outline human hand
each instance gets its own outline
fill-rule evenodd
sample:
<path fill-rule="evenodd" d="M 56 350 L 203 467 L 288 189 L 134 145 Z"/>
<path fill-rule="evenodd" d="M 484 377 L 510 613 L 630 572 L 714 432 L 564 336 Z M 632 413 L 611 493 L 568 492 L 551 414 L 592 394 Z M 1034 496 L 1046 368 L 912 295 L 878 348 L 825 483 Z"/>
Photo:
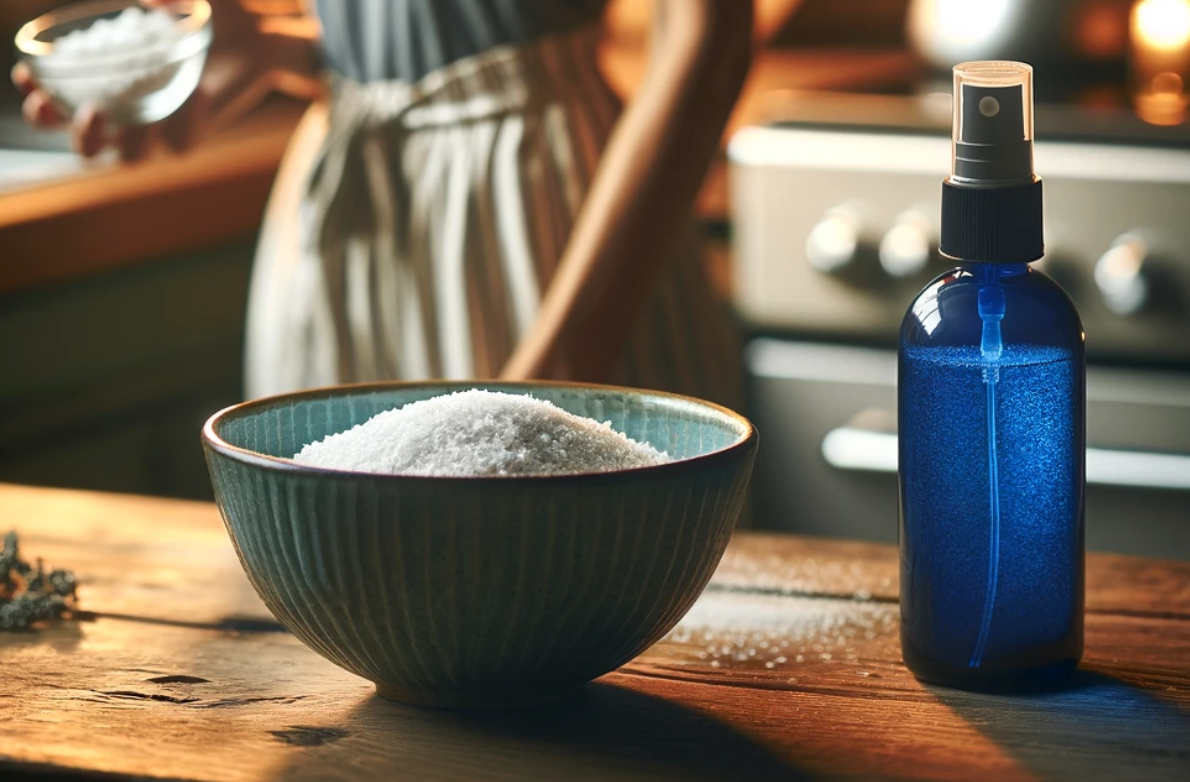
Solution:
<path fill-rule="evenodd" d="M 64 116 L 49 94 L 40 88 L 28 64 L 18 63 L 12 71 L 12 80 L 24 97 L 22 108 L 25 120 L 35 128 L 48 129 L 69 126 L 74 150 L 87 158 L 93 157 L 109 146 L 116 148 L 125 162 L 140 161 L 159 140 L 178 153 L 189 149 L 230 108 L 257 101 L 268 90 L 267 77 L 273 66 L 269 37 L 262 32 L 258 16 L 245 10 L 238 0 L 209 0 L 212 7 L 212 42 L 200 83 L 189 99 L 172 115 L 157 123 L 112 129 L 103 111 L 92 105 L 83 105 L 70 117 Z M 170 0 L 141 0 L 145 6 L 167 5 Z"/>

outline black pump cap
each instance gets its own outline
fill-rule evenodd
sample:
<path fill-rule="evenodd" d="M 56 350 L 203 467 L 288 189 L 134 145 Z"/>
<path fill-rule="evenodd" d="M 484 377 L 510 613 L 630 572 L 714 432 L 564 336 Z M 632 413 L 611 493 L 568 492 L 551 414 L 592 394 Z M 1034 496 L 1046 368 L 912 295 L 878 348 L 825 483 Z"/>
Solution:
<path fill-rule="evenodd" d="M 961 100 L 957 101 L 960 112 L 960 133 L 954 137 L 953 177 L 958 181 L 987 184 L 999 182 L 1028 181 L 1033 177 L 1032 143 L 1023 132 L 1025 119 L 1023 115 L 1024 85 L 988 86 L 965 83 L 961 85 Z"/>
<path fill-rule="evenodd" d="M 1035 178 L 1032 182 L 1005 187 L 966 188 L 948 179 L 943 184 L 941 216 L 940 252 L 945 256 L 957 260 L 997 263 L 1027 263 L 1040 259 L 1044 253 L 1042 214 L 1042 181 Z"/>
<path fill-rule="evenodd" d="M 954 122 L 952 134 L 952 175 L 943 183 L 941 253 L 955 259 L 986 262 L 1017 263 L 1035 261 L 1044 254 L 1042 223 L 1042 188 L 1033 171 L 1033 132 L 1032 69 L 1028 64 L 1005 61 L 963 63 L 954 68 Z"/>

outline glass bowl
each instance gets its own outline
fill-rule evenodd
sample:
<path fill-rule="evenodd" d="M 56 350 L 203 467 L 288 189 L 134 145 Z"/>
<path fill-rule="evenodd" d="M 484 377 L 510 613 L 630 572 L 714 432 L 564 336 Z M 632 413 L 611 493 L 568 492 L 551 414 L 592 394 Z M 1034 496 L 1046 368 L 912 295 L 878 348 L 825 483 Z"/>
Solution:
<path fill-rule="evenodd" d="M 23 25 L 14 39 L 22 60 L 28 64 L 41 87 L 54 99 L 64 116 L 71 116 L 79 107 L 90 102 L 104 112 L 109 123 L 115 127 L 154 123 L 174 113 L 197 88 L 212 37 L 211 10 L 208 0 L 178 0 L 162 6 L 174 19 L 175 29 L 170 37 L 145 43 L 137 41 L 111 42 L 100 51 L 64 51 L 60 43 L 66 35 L 89 28 L 100 20 L 114 20 L 128 8 L 143 5 L 136 0 L 88 0 L 47 13 Z"/>

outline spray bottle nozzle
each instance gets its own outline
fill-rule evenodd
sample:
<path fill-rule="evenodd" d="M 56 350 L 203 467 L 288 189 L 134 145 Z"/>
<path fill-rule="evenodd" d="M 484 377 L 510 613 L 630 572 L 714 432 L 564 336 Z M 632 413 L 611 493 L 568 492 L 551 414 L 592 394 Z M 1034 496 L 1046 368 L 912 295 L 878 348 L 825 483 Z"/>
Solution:
<path fill-rule="evenodd" d="M 994 61 L 966 63 L 954 68 L 954 112 L 952 180 L 956 184 L 979 187 L 1031 181 L 1033 177 L 1032 145 L 1033 133 L 1032 110 L 1032 68 L 1024 63 Z"/>

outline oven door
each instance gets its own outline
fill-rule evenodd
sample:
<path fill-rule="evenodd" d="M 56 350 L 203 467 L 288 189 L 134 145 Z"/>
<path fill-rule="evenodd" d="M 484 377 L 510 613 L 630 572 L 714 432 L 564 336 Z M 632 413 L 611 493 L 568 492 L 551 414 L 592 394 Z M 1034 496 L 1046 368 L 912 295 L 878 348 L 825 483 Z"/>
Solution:
<path fill-rule="evenodd" d="M 896 354 L 890 351 L 762 338 L 751 342 L 748 352 L 752 415 L 763 437 L 756 470 L 754 501 L 757 519 L 772 527 L 803 533 L 896 542 L 897 530 Z M 1086 513 L 1088 549 L 1190 560 L 1190 374 L 1094 367 L 1088 368 L 1087 473 Z"/>

